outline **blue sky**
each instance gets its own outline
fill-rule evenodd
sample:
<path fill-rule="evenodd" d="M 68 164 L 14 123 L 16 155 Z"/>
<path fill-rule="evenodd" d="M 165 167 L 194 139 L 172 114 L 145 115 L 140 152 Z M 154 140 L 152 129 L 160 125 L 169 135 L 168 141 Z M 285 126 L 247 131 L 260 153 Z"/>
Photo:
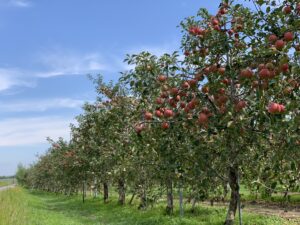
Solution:
<path fill-rule="evenodd" d="M 36 154 L 42 154 L 48 147 L 46 140 L 47 135 L 53 138 L 61 137 L 69 138 L 69 125 L 81 111 L 81 105 L 86 101 L 93 101 L 95 97 L 94 87 L 85 75 L 102 73 L 106 80 L 117 79 L 120 71 L 128 69 L 123 60 L 126 53 L 137 53 L 143 50 L 147 50 L 155 54 L 160 54 L 178 49 L 180 41 L 180 30 L 177 26 L 183 18 L 195 14 L 200 7 L 206 7 L 212 12 L 216 11 L 219 1 L 215 0 L 205 1 L 191 0 L 77 0 L 0 0 L 0 175 L 9 175 L 14 173 L 18 163 L 28 164 L 34 161 Z"/>

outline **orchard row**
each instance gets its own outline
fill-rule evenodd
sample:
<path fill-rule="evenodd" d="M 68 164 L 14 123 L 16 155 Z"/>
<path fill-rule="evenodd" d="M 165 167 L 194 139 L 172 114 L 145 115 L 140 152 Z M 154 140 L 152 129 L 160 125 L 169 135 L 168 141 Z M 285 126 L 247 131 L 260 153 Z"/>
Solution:
<path fill-rule="evenodd" d="M 239 186 L 241 181 L 251 192 L 270 196 L 275 190 L 288 192 L 299 189 L 300 171 L 300 91 L 299 12 L 300 4 L 295 1 L 280 1 L 262 0 L 253 2 L 253 8 L 248 8 L 230 1 L 221 2 L 217 13 L 213 16 L 205 9 L 200 9 L 196 16 L 186 18 L 181 24 L 183 35 L 181 43 L 183 55 L 176 52 L 158 57 L 145 52 L 135 55 L 128 55 L 125 61 L 135 69 L 124 72 L 118 82 L 106 84 L 100 76 L 93 79 L 99 97 L 94 104 L 85 104 L 83 113 L 77 117 L 78 124 L 71 126 L 71 139 L 69 143 L 61 139 L 56 142 L 50 140 L 52 144 L 47 153 L 39 158 L 38 162 L 28 169 L 24 184 L 34 188 L 69 194 L 76 192 L 82 187 L 93 186 L 95 191 L 103 189 L 104 201 L 108 202 L 110 186 L 116 187 L 119 194 L 119 203 L 124 205 L 127 192 L 140 197 L 140 208 L 145 208 L 160 198 L 167 196 L 167 213 L 173 213 L 173 190 L 175 186 L 183 191 L 192 202 L 208 199 L 230 198 L 225 224 L 232 224 L 240 202 Z"/>

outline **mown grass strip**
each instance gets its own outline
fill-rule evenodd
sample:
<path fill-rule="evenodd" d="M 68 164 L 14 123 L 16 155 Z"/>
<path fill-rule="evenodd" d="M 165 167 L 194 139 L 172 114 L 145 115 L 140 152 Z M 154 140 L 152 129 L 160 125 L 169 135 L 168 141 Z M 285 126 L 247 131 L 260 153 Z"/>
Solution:
<path fill-rule="evenodd" d="M 114 197 L 109 204 L 103 204 L 101 198 L 93 199 L 88 199 L 83 205 L 80 196 L 67 197 L 62 195 L 35 191 L 31 191 L 20 188 L 15 188 L 0 193 L 0 225 L 219 225 L 223 222 L 226 212 L 226 207 L 206 207 L 202 206 L 197 208 L 196 213 L 192 214 L 188 205 L 183 219 L 178 216 L 178 207 L 176 207 L 175 216 L 168 216 L 164 215 L 164 210 L 165 204 L 163 202 L 151 209 L 143 211 L 137 210 L 137 205 L 118 206 Z M 268 217 L 246 213 L 244 213 L 244 225 L 282 225 L 287 224 L 294 225 L 295 223 L 285 221 L 277 217 Z"/>

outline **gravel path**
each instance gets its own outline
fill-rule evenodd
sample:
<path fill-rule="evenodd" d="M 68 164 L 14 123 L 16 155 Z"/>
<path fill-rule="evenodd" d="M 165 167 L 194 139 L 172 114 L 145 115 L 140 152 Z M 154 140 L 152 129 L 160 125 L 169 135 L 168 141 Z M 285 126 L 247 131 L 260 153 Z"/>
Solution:
<path fill-rule="evenodd" d="M 243 211 L 250 212 L 256 214 L 258 214 L 270 216 L 279 216 L 288 220 L 295 220 L 300 225 L 300 206 L 294 206 L 284 207 L 277 204 L 257 203 L 243 202 L 243 207 L 244 205 Z M 228 203 L 215 202 L 215 206 L 223 207 L 227 207 Z M 203 204 L 202 205 L 210 206 L 210 202 L 203 202 L 199 205 Z"/>
<path fill-rule="evenodd" d="M 8 185 L 10 186 L 6 186 L 0 187 L 0 191 L 2 191 L 15 187 L 15 185 Z"/>

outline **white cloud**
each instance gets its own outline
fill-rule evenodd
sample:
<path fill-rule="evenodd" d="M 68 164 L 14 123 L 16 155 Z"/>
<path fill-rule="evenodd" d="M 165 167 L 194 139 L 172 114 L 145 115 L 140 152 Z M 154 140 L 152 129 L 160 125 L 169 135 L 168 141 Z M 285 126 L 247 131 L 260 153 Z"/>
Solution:
<path fill-rule="evenodd" d="M 26 7 L 30 7 L 32 5 L 31 2 L 30 2 L 27 0 L 9 0 L 9 5 L 17 7 L 21 7 L 25 8 Z"/>
<path fill-rule="evenodd" d="M 6 90 L 10 89 L 11 87 L 18 86 L 23 86 L 32 87 L 34 84 L 34 82 L 31 78 L 29 81 L 27 74 L 27 72 L 22 72 L 17 69 L 11 68 L 0 68 L 0 92 Z"/>
<path fill-rule="evenodd" d="M 105 71 L 110 70 L 109 65 L 105 64 L 100 54 L 94 53 L 83 54 L 83 55 L 77 53 L 71 53 L 59 51 L 48 53 L 39 56 L 38 61 L 45 69 L 45 71 L 35 73 L 37 77 L 49 77 L 67 75 L 75 75 L 86 74 L 92 72 L 101 71 Z"/>
<path fill-rule="evenodd" d="M 46 137 L 50 137 L 56 139 L 59 137 L 69 139 L 70 135 L 69 123 L 74 122 L 72 118 L 52 117 L 36 117 L 34 118 L 11 118 L 0 120 L 0 147 L 15 146 L 25 146 L 37 144 L 46 143 Z"/>
<path fill-rule="evenodd" d="M 0 112 L 43 112 L 50 109 L 61 108 L 79 108 L 83 105 L 85 101 L 84 100 L 80 100 L 67 98 L 57 98 L 53 99 L 48 99 L 28 100 L 16 102 L 0 102 Z"/>
<path fill-rule="evenodd" d="M 112 71 L 110 64 L 105 64 L 103 59 L 101 55 L 96 53 L 78 54 L 80 53 L 71 53 L 67 51 L 55 51 L 52 52 L 40 54 L 35 58 L 34 63 L 39 69 L 30 70 L 26 70 L 19 68 L 0 68 L 0 92 L 5 91 L 14 87 L 20 86 L 24 87 L 33 87 L 35 83 L 38 78 L 45 78 L 57 76 L 74 75 L 85 75 L 91 73 L 98 73 L 102 71 Z"/>

